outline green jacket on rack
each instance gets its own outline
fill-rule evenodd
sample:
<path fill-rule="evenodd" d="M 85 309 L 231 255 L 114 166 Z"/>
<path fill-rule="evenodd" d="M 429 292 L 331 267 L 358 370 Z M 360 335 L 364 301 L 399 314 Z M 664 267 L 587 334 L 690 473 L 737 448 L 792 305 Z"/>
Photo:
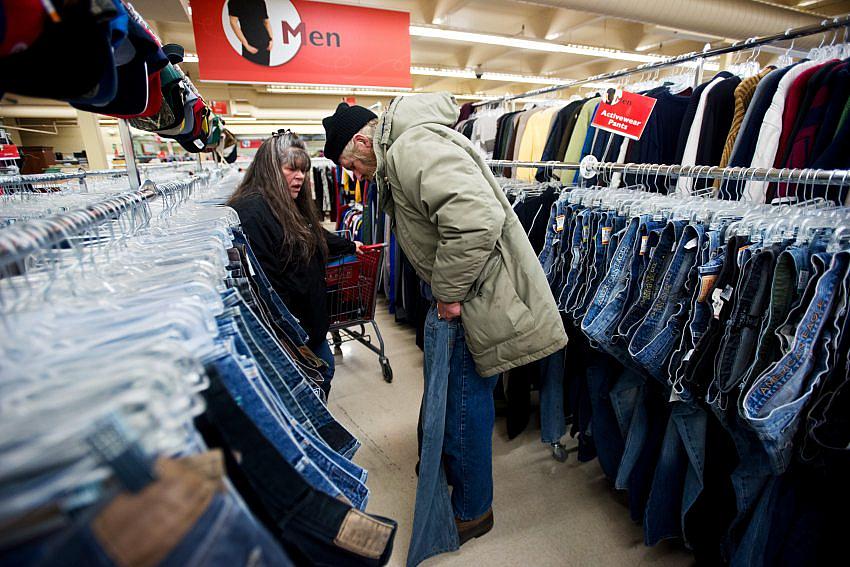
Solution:
<path fill-rule="evenodd" d="M 459 111 L 449 93 L 437 93 L 396 98 L 379 120 L 374 142 L 378 165 L 376 177 L 382 209 L 393 218 L 398 242 L 420 276 L 431 285 L 434 297 L 444 302 L 461 302 L 466 341 L 480 375 L 489 376 L 538 360 L 564 347 L 567 341 L 560 315 L 542 269 L 518 218 L 484 160 L 467 138 L 451 128 L 458 119 Z"/>

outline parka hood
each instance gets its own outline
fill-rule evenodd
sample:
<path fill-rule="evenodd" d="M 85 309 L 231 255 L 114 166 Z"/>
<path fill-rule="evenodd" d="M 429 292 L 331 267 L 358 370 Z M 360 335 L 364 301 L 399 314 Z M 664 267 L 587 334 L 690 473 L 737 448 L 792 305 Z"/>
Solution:
<path fill-rule="evenodd" d="M 450 93 L 440 92 L 405 96 L 395 98 L 380 118 L 376 130 L 373 146 L 377 160 L 377 168 L 376 179 L 378 183 L 382 204 L 381 208 L 392 215 L 393 206 L 392 197 L 384 177 L 387 152 L 395 140 L 412 128 L 426 124 L 437 124 L 453 128 L 459 117 L 460 110 Z"/>

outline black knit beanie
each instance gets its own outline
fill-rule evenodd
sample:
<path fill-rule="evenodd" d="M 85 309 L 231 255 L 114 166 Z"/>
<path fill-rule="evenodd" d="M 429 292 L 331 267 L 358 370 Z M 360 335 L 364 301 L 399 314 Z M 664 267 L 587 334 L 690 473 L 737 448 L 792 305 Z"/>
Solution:
<path fill-rule="evenodd" d="M 326 133 L 326 142 L 324 148 L 324 155 L 338 165 L 340 155 L 348 143 L 364 126 L 378 116 L 363 106 L 350 106 L 343 101 L 338 106 L 333 116 L 325 117 L 322 122 Z"/>

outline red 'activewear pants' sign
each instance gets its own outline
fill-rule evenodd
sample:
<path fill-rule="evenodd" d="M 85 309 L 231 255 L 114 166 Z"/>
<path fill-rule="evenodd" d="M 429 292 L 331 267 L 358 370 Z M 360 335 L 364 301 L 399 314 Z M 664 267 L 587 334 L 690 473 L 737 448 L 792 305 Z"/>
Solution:
<path fill-rule="evenodd" d="M 11 144 L 0 144 L 0 159 L 16 159 L 20 158 L 20 154 L 16 146 Z"/>
<path fill-rule="evenodd" d="M 192 0 L 192 18 L 201 79 L 205 81 L 293 84 L 323 84 L 407 88 L 411 86 L 410 57 L 409 13 L 347 5 L 295 0 Z"/>
<path fill-rule="evenodd" d="M 616 89 L 610 89 L 603 97 L 603 101 L 599 105 L 591 125 L 603 130 L 618 134 L 637 141 L 642 135 L 648 120 L 656 103 L 656 99 L 642 95 Z"/>
<path fill-rule="evenodd" d="M 211 108 L 214 113 L 223 116 L 228 114 L 228 103 L 225 101 L 211 101 Z"/>

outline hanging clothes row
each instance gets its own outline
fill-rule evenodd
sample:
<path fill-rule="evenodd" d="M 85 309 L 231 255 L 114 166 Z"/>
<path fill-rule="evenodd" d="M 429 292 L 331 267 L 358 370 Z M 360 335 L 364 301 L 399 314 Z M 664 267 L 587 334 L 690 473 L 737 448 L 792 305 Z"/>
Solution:
<path fill-rule="evenodd" d="M 312 176 L 312 182 L 313 196 L 316 208 L 319 213 L 322 220 L 326 218 L 336 219 L 337 201 L 336 196 L 338 192 L 336 179 L 337 175 L 337 168 L 335 164 L 329 160 L 321 158 L 315 158 L 311 160 Z"/>
<path fill-rule="evenodd" d="M 207 561 L 230 563 L 383 565 L 390 559 L 396 522 L 364 513 L 367 500 L 366 471 L 349 460 L 360 444 L 329 412 L 320 396 L 321 362 L 304 346 L 306 334 L 269 284 L 240 229 L 235 212 L 222 206 L 240 179 L 233 174 L 207 188 L 200 178 L 119 195 L 61 215 L 20 223 L 0 231 L 0 300 L 5 329 L 0 386 L 14 411 L 0 412 L 2 427 L 0 485 L 0 563 L 22 565 L 111 564 L 182 565 Z M 42 248 L 22 247 L 26 242 L 42 243 Z"/>
<path fill-rule="evenodd" d="M 538 389 L 539 395 L 541 441 L 553 446 L 555 459 L 564 460 L 566 456 L 561 445 L 561 441 L 566 432 L 566 417 L 564 407 L 564 351 L 560 351 L 539 361 L 516 368 L 502 375 L 501 380 L 506 406 L 506 423 L 508 438 L 513 439 L 524 431 L 528 424 L 531 412 L 531 390 Z M 548 228 L 549 212 L 560 194 L 562 186 L 558 183 L 528 183 L 499 178 L 503 189 L 528 236 L 535 253 L 539 255 L 543 249 Z"/>
<path fill-rule="evenodd" d="M 674 164 L 716 166 L 839 169 L 850 168 L 850 154 L 844 150 L 850 142 L 850 74 L 850 46 L 840 45 L 811 51 L 807 60 L 777 68 L 773 66 L 760 69 L 744 65 L 717 74 L 710 80 L 691 90 L 678 76 L 636 86 L 634 90 L 657 100 L 640 141 L 631 141 L 595 128 L 591 124 L 601 100 L 599 96 L 570 101 L 554 102 L 555 107 L 539 106 L 502 114 L 496 121 L 492 158 L 525 161 L 554 161 L 577 163 L 590 154 L 600 160 L 621 163 Z M 727 183 L 714 186 L 725 199 L 748 199 L 760 203 L 787 196 L 787 185 L 750 180 L 743 186 Z M 651 181 L 650 190 L 663 193 L 674 191 L 684 194 L 705 188 L 709 184 L 682 177 L 672 185 L 666 176 Z M 514 176 L 521 180 L 547 180 L 547 171 L 518 167 Z M 566 169 L 558 176 L 566 184 L 576 182 L 576 170 Z M 847 193 L 820 193 L 831 200 L 844 203 Z M 623 181 L 631 186 L 635 181 L 627 176 Z M 489 116 L 495 111 L 484 109 L 481 114 Z M 476 114 L 472 114 L 466 124 L 476 120 Z M 510 177 L 512 170 L 506 169 L 501 173 Z"/>
<path fill-rule="evenodd" d="M 683 540 L 703 562 L 753 566 L 803 562 L 840 552 L 840 535 L 828 512 L 850 503 L 845 477 L 850 471 L 847 450 L 850 434 L 845 417 L 850 368 L 847 358 L 850 320 L 850 230 L 850 212 L 843 208 L 775 207 L 715 200 L 654 195 L 636 190 L 573 189 L 564 193 L 551 209 L 541 262 L 568 330 L 568 390 L 581 462 L 596 458 L 615 487 L 627 491 L 633 520 L 643 522 L 647 546 L 672 537 Z"/>

